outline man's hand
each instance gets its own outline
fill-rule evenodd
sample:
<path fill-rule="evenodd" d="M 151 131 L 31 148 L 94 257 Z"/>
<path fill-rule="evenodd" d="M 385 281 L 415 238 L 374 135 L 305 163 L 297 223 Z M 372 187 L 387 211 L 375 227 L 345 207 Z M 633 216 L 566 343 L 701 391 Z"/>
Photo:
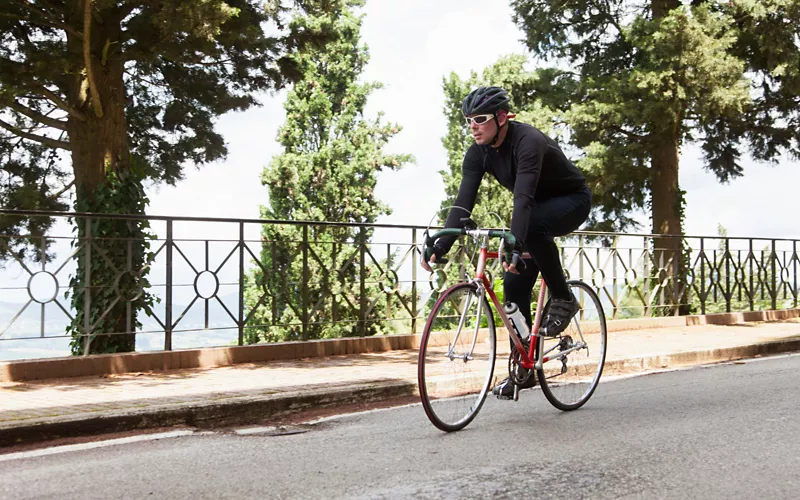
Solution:
<path fill-rule="evenodd" d="M 504 271 L 509 272 L 515 274 L 520 274 L 520 271 L 525 269 L 526 266 L 524 261 L 521 256 L 520 252 L 518 250 L 514 250 L 511 254 L 510 261 L 508 263 L 504 257 L 502 264 L 503 264 Z"/>
<path fill-rule="evenodd" d="M 437 255 L 433 254 L 430 259 L 430 262 L 426 262 L 423 255 L 421 259 L 421 265 L 423 269 L 429 272 L 432 272 L 431 264 L 434 264 L 436 260 L 436 256 Z"/>
<path fill-rule="evenodd" d="M 515 274 L 520 274 L 520 273 L 517 269 L 516 264 L 513 263 L 509 265 L 509 264 L 504 261 L 503 262 L 503 267 L 505 272 L 509 272 Z"/>
<path fill-rule="evenodd" d="M 420 257 L 420 262 L 423 269 L 429 272 L 432 272 L 431 264 L 434 264 L 437 260 L 441 260 L 443 263 L 447 261 L 447 259 L 442 259 L 444 252 L 442 248 L 435 245 L 431 247 L 425 247 Z"/>

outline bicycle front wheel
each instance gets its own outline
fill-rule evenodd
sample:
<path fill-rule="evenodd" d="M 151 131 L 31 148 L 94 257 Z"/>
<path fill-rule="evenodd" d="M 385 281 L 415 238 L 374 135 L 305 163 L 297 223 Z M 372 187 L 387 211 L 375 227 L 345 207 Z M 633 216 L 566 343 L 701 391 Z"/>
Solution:
<path fill-rule="evenodd" d="M 547 360 L 537 372 L 542 390 L 549 402 L 558 409 L 565 411 L 577 409 L 587 402 L 598 385 L 606 357 L 607 337 L 605 316 L 598 296 L 588 285 L 579 281 L 568 281 L 570 289 L 582 307 L 564 331 L 555 338 L 539 337 L 537 345 L 537 360 L 539 351 L 543 353 L 542 358 Z M 546 318 L 549 306 L 549 301 L 541 317 Z"/>
<path fill-rule="evenodd" d="M 419 354 L 418 375 L 419 390 L 423 407 L 429 419 L 437 428 L 449 432 L 460 430 L 470 423 L 478 413 L 490 389 L 495 362 L 496 338 L 493 315 L 485 296 L 476 284 L 460 283 L 445 291 L 433 307 L 422 335 Z"/>

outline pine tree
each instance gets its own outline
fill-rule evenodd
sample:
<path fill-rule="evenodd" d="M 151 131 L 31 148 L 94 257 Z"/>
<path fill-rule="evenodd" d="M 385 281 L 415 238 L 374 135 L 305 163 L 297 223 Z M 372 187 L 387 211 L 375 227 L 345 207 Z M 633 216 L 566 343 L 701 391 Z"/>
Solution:
<path fill-rule="evenodd" d="M 633 210 L 648 209 L 652 217 L 652 231 L 657 234 L 681 235 L 683 194 L 678 183 L 680 147 L 687 143 L 699 142 L 705 154 L 705 165 L 722 183 L 744 174 L 740 158 L 746 147 L 755 159 L 775 161 L 783 151 L 796 156 L 800 142 L 800 56 L 796 28 L 800 20 L 800 0 L 681 1 L 677 0 L 617 0 L 609 2 L 570 0 L 555 3 L 542 0 L 513 0 L 514 20 L 525 31 L 527 44 L 536 56 L 572 70 L 551 71 L 553 88 L 559 89 L 559 96 L 568 96 L 566 120 L 572 130 L 571 142 L 585 153 L 579 164 L 589 177 L 597 210 L 593 220 L 595 229 L 624 230 L 635 222 L 625 216 Z M 656 238 L 655 247 L 674 256 L 680 252 L 680 238 Z"/>
<path fill-rule="evenodd" d="M 294 17 L 291 26 L 296 29 L 336 32 L 336 40 L 321 47 L 309 47 L 294 54 L 293 61 L 303 75 L 288 94 L 285 106 L 287 121 L 279 132 L 278 140 L 284 149 L 264 170 L 261 182 L 269 187 L 269 206 L 262 206 L 261 213 L 264 219 L 362 224 L 374 223 L 380 215 L 390 213 L 389 208 L 375 197 L 377 173 L 385 169 L 395 170 L 412 159 L 409 155 L 383 153 L 384 145 L 401 130 L 397 125 L 383 123 L 381 114 L 373 121 L 363 116 L 369 94 L 381 86 L 377 83 L 359 83 L 359 78 L 368 59 L 368 48 L 360 42 L 361 17 L 355 12 L 364 2 L 360 0 L 348 0 L 340 11 Z M 372 231 L 360 231 L 351 227 L 310 224 L 306 226 L 290 225 L 266 225 L 263 231 L 262 267 L 255 273 L 248 291 L 248 304 L 260 305 L 250 324 L 266 326 L 248 329 L 248 342 L 378 334 L 382 327 L 375 322 L 361 323 L 387 306 L 386 298 L 373 302 L 380 296 L 378 264 L 385 270 L 392 265 L 391 260 L 384 262 L 370 252 L 367 245 Z M 361 272 L 368 273 L 369 288 L 362 296 L 359 278 Z M 305 331 L 299 326 L 299 322 L 312 323 Z M 361 269 L 363 248 L 366 265 Z M 320 324 L 329 313 L 327 325 Z M 270 298 L 271 306 L 262 305 Z M 331 290 L 342 292 L 331 296 Z"/>

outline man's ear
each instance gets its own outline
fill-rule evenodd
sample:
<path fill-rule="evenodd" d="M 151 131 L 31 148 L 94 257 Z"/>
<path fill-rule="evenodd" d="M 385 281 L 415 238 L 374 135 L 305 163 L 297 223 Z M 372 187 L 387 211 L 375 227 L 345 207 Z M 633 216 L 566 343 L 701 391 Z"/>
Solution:
<path fill-rule="evenodd" d="M 509 115 L 509 113 L 505 110 L 499 110 L 496 115 L 497 116 L 498 126 L 501 127 L 508 123 Z"/>

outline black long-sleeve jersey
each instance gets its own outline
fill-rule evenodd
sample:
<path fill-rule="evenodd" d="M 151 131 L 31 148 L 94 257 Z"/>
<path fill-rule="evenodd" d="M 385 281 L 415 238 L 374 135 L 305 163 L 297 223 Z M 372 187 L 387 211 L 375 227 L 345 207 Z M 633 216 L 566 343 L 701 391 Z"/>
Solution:
<path fill-rule="evenodd" d="M 500 184 L 514 194 L 514 204 L 511 223 L 511 230 L 520 245 L 525 241 L 533 200 L 540 201 L 577 192 L 586 188 L 585 176 L 565 155 L 556 142 L 536 128 L 527 124 L 511 121 L 505 139 L 499 148 L 474 144 L 467 150 L 462 167 L 462 179 L 454 205 L 472 211 L 483 175 L 487 172 L 494 176 Z M 451 209 L 446 222 L 446 227 L 463 227 L 460 218 L 467 216 L 462 210 Z M 455 240 L 449 238 L 438 243 L 447 252 Z"/>

